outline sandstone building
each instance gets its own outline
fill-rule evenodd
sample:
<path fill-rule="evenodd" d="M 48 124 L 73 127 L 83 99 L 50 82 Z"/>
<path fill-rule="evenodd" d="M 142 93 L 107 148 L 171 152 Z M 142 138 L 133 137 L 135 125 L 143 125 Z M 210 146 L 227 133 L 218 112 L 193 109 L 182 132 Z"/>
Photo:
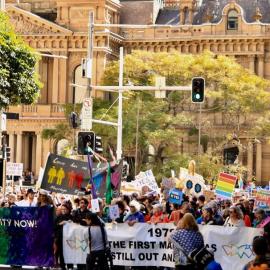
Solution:
<path fill-rule="evenodd" d="M 30 46 L 43 54 L 38 67 L 41 78 L 44 85 L 37 104 L 26 106 L 11 107 L 10 111 L 20 113 L 20 120 L 8 120 L 8 142 L 12 150 L 11 157 L 12 162 L 24 162 L 24 169 L 29 168 L 38 174 L 39 168 L 43 166 L 48 152 L 53 150 L 54 142 L 42 140 L 41 135 L 43 128 L 52 127 L 65 119 L 60 104 L 80 102 L 86 91 L 70 84 L 86 84 L 81 77 L 81 59 L 87 55 L 87 38 L 89 11 L 94 11 L 95 24 L 106 24 L 106 26 L 96 26 L 94 33 L 93 85 L 98 85 L 107 62 L 118 57 L 120 45 L 124 47 L 125 53 L 129 53 L 135 49 L 152 51 L 156 52 L 177 50 L 178 52 L 197 54 L 205 50 L 209 50 L 217 54 L 223 54 L 235 57 L 238 62 L 258 75 L 270 80 L 270 0 L 124 0 L 50 0 L 46 1 L 36 0 L 7 0 L 6 9 L 16 30 Z M 268 165 L 270 158 L 270 145 L 242 136 L 241 140 L 246 146 L 246 150 L 238 154 L 240 159 L 258 179 L 266 180 L 270 179 L 270 169 Z M 225 123 L 221 114 L 213 114 L 213 123 L 217 129 L 222 130 Z M 187 139 L 183 137 L 183 151 L 190 151 Z M 97 91 L 94 96 L 102 95 Z M 130 25 L 122 28 L 121 24 Z M 112 28 L 108 24 L 116 24 Z M 56 55 L 60 57 L 50 57 Z"/>

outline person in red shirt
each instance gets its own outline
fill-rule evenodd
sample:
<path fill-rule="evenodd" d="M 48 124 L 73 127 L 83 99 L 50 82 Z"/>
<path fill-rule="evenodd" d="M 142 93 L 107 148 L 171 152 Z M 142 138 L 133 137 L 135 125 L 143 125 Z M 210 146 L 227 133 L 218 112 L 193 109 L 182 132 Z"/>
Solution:
<path fill-rule="evenodd" d="M 153 206 L 153 214 L 149 221 L 148 222 L 149 224 L 153 223 L 152 224 L 164 223 L 168 223 L 169 221 L 168 215 L 163 213 L 163 208 L 162 204 L 156 204 L 154 205 Z"/>

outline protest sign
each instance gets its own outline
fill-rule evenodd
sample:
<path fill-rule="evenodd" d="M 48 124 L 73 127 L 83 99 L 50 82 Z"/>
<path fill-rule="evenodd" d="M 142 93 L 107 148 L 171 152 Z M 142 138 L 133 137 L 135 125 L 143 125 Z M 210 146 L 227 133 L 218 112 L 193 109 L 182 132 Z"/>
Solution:
<path fill-rule="evenodd" d="M 91 211 L 95 213 L 99 212 L 100 210 L 99 203 L 98 199 L 92 199 L 91 202 Z"/>
<path fill-rule="evenodd" d="M 175 228 L 173 224 L 164 224 L 152 225 L 141 223 L 136 223 L 133 227 L 126 224 L 106 224 L 108 239 L 114 260 L 114 265 L 131 266 L 153 266 L 174 267 L 172 244 L 168 240 L 168 236 Z M 246 263 L 253 259 L 254 255 L 252 251 L 252 241 L 254 237 L 263 233 L 262 229 L 242 227 L 226 227 L 210 225 L 199 226 L 203 235 L 205 244 L 214 251 L 216 261 L 219 262 L 224 270 L 235 269 L 242 269 Z M 86 256 L 89 251 L 87 238 L 88 228 L 75 224 L 65 224 L 63 233 L 64 257 L 66 263 L 81 263 L 85 262 Z"/>
<path fill-rule="evenodd" d="M 169 193 L 169 202 L 173 204 L 176 204 L 181 205 L 183 199 L 183 195 L 182 191 L 179 190 L 179 189 L 173 188 L 175 189 L 171 189 Z"/>
<path fill-rule="evenodd" d="M 65 194 L 76 195 L 80 192 L 85 189 L 88 184 L 90 180 L 90 175 L 87 162 L 85 162 L 67 158 L 53 154 L 49 154 L 44 172 L 42 179 L 41 188 L 50 191 Z M 98 197 L 104 197 L 106 190 L 107 162 L 101 166 L 97 167 L 95 164 L 93 168 L 92 167 L 93 181 L 96 191 Z M 119 196 L 121 182 L 122 162 L 112 168 L 111 180 L 113 192 L 114 196 Z"/>
<path fill-rule="evenodd" d="M 235 185 L 237 178 L 236 176 L 225 173 L 220 173 L 218 179 L 216 187 L 216 194 L 219 198 L 220 197 L 227 199 L 231 199 L 235 186 Z"/>
<path fill-rule="evenodd" d="M 1 245 L 0 252 L 0 264 L 15 265 L 42 266 L 49 267 L 54 265 L 53 246 L 53 207 L 14 207 L 10 208 L 0 208 L 0 241 Z"/>
<path fill-rule="evenodd" d="M 147 186 L 153 191 L 154 191 L 158 192 L 159 190 L 156 180 L 153 174 L 152 170 L 148 170 L 144 172 L 140 172 L 139 175 L 136 176 L 134 181 L 132 181 L 132 184 L 136 186 L 141 188 L 145 186 Z"/>
<path fill-rule="evenodd" d="M 174 178 L 163 178 L 161 184 L 161 185 L 163 191 L 164 197 L 167 201 L 169 197 L 169 191 L 173 188 L 175 187 L 176 183 L 176 179 Z"/>
<path fill-rule="evenodd" d="M 203 190 L 205 189 L 205 182 L 202 176 L 198 174 L 194 173 L 194 175 L 190 174 L 188 170 L 184 168 L 180 168 L 180 180 L 182 180 L 184 185 L 184 193 L 193 195 L 198 196 L 202 194 L 203 194 Z"/>
<path fill-rule="evenodd" d="M 256 207 L 265 209 L 269 209 L 270 207 L 270 191 L 268 190 L 257 190 L 256 197 Z"/>
<path fill-rule="evenodd" d="M 23 163 L 17 163 L 7 162 L 6 169 L 6 175 L 15 176 L 22 176 L 23 168 Z"/>
<path fill-rule="evenodd" d="M 119 218 L 120 214 L 119 212 L 119 208 L 117 204 L 115 205 L 111 205 L 109 208 L 109 215 L 111 219 L 111 220 L 115 220 L 115 219 Z"/>

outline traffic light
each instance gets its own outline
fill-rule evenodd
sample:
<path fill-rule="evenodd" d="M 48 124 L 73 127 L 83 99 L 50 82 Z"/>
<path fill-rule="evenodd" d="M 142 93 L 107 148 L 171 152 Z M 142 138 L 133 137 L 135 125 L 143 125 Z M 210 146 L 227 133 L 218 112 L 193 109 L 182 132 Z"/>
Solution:
<path fill-rule="evenodd" d="M 6 158 L 7 162 L 10 162 L 11 150 L 11 148 L 10 147 L 6 147 Z"/>
<path fill-rule="evenodd" d="M 200 103 L 204 102 L 204 98 L 205 82 L 204 78 L 200 77 L 194 77 L 192 80 L 192 89 L 191 98 L 193 103 Z"/>
<path fill-rule="evenodd" d="M 101 136 L 97 136 L 96 134 L 95 139 L 95 144 L 94 151 L 97 153 L 102 153 L 103 151 L 102 144 L 102 140 Z"/>
<path fill-rule="evenodd" d="M 95 133 L 91 131 L 87 132 L 79 132 L 78 135 L 78 154 L 81 155 L 90 155 L 92 154 L 91 149 L 94 151 L 95 145 Z"/>

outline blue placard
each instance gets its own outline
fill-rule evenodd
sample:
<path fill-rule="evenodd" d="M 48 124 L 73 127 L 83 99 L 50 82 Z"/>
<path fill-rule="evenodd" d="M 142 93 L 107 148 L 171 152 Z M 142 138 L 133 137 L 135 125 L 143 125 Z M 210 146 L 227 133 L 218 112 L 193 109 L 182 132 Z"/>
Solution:
<path fill-rule="evenodd" d="M 183 194 L 182 191 L 179 190 L 175 188 L 174 188 L 170 190 L 169 195 L 169 202 L 173 204 L 176 204 L 181 205 L 182 203 L 183 198 Z"/>

